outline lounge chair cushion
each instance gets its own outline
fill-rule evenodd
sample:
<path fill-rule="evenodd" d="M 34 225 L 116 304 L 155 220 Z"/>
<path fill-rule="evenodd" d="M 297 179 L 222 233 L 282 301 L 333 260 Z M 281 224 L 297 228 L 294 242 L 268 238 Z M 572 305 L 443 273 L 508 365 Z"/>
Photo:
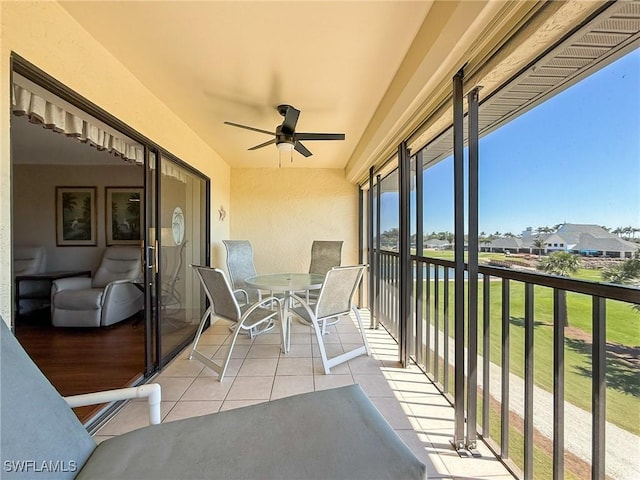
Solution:
<path fill-rule="evenodd" d="M 68 405 L 31 360 L 0 317 L 0 377 L 1 381 L 0 396 L 0 407 L 1 432 L 0 450 L 2 461 L 2 478 L 30 479 L 34 478 L 61 479 L 72 479 L 94 449 L 96 444 Z"/>
<path fill-rule="evenodd" d="M 78 475 L 78 479 L 214 479 L 289 479 L 293 480 L 328 479 L 426 479 L 425 467 L 404 444 L 357 384 L 345 387 L 299 395 L 261 404 L 144 428 L 101 442 Z"/>

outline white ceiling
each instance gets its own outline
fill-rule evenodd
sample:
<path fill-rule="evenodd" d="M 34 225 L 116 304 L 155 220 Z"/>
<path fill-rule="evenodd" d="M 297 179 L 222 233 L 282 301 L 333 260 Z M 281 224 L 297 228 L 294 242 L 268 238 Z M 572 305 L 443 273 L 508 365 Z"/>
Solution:
<path fill-rule="evenodd" d="M 291 104 L 301 111 L 296 131 L 346 133 L 346 141 L 304 142 L 313 155 L 307 159 L 294 152 L 294 167 L 345 168 L 432 5 L 432 1 L 253 1 L 93 2 L 60 2 L 68 12 L 145 85 L 233 167 L 272 167 L 278 165 L 278 151 L 274 144 L 252 152 L 246 149 L 270 139 L 268 135 L 224 125 L 225 120 L 271 131 L 283 121 L 275 108 L 279 103 Z"/>

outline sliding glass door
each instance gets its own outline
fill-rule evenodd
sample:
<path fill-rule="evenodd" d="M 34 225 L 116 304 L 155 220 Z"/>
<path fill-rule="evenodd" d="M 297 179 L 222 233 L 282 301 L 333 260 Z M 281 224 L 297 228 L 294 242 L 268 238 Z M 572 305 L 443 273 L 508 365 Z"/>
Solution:
<path fill-rule="evenodd" d="M 158 357 L 160 366 L 164 365 L 177 351 L 189 343 L 196 332 L 202 312 L 203 296 L 198 279 L 189 265 L 207 263 L 207 180 L 192 170 L 161 154 L 157 185 L 158 205 L 156 234 L 157 240 L 158 283 L 156 289 L 157 293 Z"/>

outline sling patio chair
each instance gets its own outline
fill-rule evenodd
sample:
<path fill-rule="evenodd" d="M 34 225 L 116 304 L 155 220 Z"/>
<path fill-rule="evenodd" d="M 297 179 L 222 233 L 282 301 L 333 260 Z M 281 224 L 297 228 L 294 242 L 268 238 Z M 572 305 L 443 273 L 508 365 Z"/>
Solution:
<path fill-rule="evenodd" d="M 312 244 L 310 265 L 309 269 L 309 273 L 326 275 L 331 268 L 341 265 L 341 256 L 343 241 L 333 241 L 315 240 Z M 307 290 L 306 297 L 308 302 L 315 302 L 318 298 L 318 290 Z M 334 319 L 323 323 L 324 327 L 337 324 L 340 320 L 340 316 Z M 327 331 L 323 329 L 323 334 Z"/>
<path fill-rule="evenodd" d="M 251 242 L 247 240 L 223 240 L 227 254 L 226 261 L 227 269 L 233 290 L 233 293 L 241 304 L 251 304 L 262 299 L 263 292 L 251 287 L 246 284 L 245 279 L 257 274 L 254 262 L 254 252 Z M 259 328 L 254 328 L 249 332 L 251 337 L 271 331 L 275 325 L 272 321 L 263 325 Z M 271 291 L 270 296 L 274 296 Z"/>
<path fill-rule="evenodd" d="M 251 339 L 255 336 L 251 332 L 258 330 L 260 326 L 271 323 L 276 318 L 280 321 L 282 310 L 280 300 L 275 297 L 266 297 L 254 303 L 240 306 L 230 284 L 222 270 L 205 266 L 191 265 L 196 272 L 210 304 L 203 315 L 189 355 L 189 359 L 195 358 L 218 374 L 218 379 L 222 381 L 229 363 L 230 358 L 239 333 L 244 332 L 248 333 Z M 197 350 L 198 345 L 204 328 L 208 320 L 212 323 L 219 318 L 226 319 L 234 324 L 231 341 L 223 363 L 219 364 Z M 272 307 L 277 304 L 277 309 Z"/>
<path fill-rule="evenodd" d="M 331 368 L 363 354 L 370 355 L 370 351 L 364 330 L 360 314 L 354 303 L 354 296 L 366 268 L 365 264 L 356 266 L 334 267 L 327 273 L 316 303 L 311 305 L 304 299 L 294 294 L 295 300 L 301 304 L 291 310 L 304 321 L 312 325 L 317 339 L 325 374 L 329 374 Z M 332 358 L 328 358 L 323 339 L 326 327 L 326 322 L 340 316 L 348 314 L 354 312 L 362 339 L 364 344 Z"/>

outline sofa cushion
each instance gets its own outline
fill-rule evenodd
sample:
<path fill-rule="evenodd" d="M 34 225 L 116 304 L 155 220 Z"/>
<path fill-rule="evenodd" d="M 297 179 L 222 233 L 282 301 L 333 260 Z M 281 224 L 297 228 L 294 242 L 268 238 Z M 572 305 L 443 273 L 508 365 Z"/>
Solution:
<path fill-rule="evenodd" d="M 78 479 L 221 479 L 289 479 L 293 480 L 330 479 L 426 479 L 426 468 L 403 443 L 358 385 L 344 387 L 294 396 L 252 406 L 147 427 L 101 442 L 79 474 Z"/>
<path fill-rule="evenodd" d="M 29 479 L 36 478 L 59 479 L 73 479 L 95 447 L 95 443 L 69 407 L 24 351 L 6 325 L 0 317 L 0 416 L 1 420 L 0 449 L 3 479 Z"/>

